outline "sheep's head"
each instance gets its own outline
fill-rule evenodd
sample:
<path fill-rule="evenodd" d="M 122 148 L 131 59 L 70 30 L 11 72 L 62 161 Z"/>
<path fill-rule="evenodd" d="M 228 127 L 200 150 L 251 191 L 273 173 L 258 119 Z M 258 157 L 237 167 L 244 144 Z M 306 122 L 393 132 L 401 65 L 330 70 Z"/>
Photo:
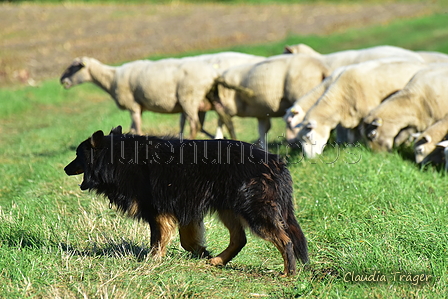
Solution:
<path fill-rule="evenodd" d="M 448 141 L 444 140 L 436 144 L 436 142 L 432 140 L 430 136 L 423 136 L 416 141 L 414 149 L 416 162 L 423 165 L 428 164 L 437 164 L 446 163 L 446 156 L 448 153 L 447 149 Z"/>
<path fill-rule="evenodd" d="M 83 58 L 76 58 L 72 63 L 63 73 L 60 79 L 60 82 L 64 87 L 66 89 L 84 82 L 89 80 L 90 76 L 87 70 L 86 69 L 86 64 Z"/>
<path fill-rule="evenodd" d="M 436 154 L 439 159 L 437 160 L 433 159 L 432 161 L 436 162 L 435 163 L 439 162 L 440 163 L 445 162 L 445 171 L 448 171 L 448 140 L 444 140 L 438 143 L 436 149 L 431 154 L 432 156 L 435 151 L 435 156 Z M 431 157 L 430 156 L 429 154 L 427 158 Z M 440 150 L 440 152 L 438 152 L 436 151 Z M 422 162 L 425 162 L 426 158 L 425 160 Z M 447 136 L 444 137 L 447 138 Z M 443 155 L 442 153 L 443 150 Z"/>
<path fill-rule="evenodd" d="M 325 146 L 326 145 L 330 135 L 331 128 L 318 124 L 312 120 L 307 120 L 301 123 L 301 128 L 297 136 L 301 143 L 303 151 L 308 158 L 313 158 L 322 153 Z"/>
<path fill-rule="evenodd" d="M 367 140 L 368 145 L 372 150 L 380 152 L 381 151 L 391 151 L 393 146 L 393 141 L 396 134 L 392 134 L 388 127 L 381 118 L 376 118 L 370 119 L 368 116 L 364 121 L 361 129 L 364 136 Z"/>
<path fill-rule="evenodd" d="M 436 146 L 435 144 L 431 143 L 431 137 L 426 135 L 421 135 L 423 136 L 419 136 L 415 142 L 414 146 L 414 150 L 415 158 L 416 163 L 422 163 L 422 162 L 428 154 L 434 150 Z"/>
<path fill-rule="evenodd" d="M 288 142 L 293 142 L 297 141 L 297 135 L 301 128 L 297 128 L 297 127 L 303 119 L 305 115 L 304 111 L 303 110 L 300 106 L 294 106 L 290 108 L 289 108 L 283 118 L 286 124 L 286 131 L 287 135 L 286 137 Z"/>

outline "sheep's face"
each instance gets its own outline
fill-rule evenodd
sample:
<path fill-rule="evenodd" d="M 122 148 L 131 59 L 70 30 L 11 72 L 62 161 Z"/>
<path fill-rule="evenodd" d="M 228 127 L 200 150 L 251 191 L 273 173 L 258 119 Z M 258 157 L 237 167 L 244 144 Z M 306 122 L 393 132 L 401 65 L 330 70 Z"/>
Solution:
<path fill-rule="evenodd" d="M 435 149 L 435 145 L 431 143 L 430 144 L 431 139 L 430 136 L 422 136 L 417 139 L 415 143 L 414 148 L 415 159 L 416 163 L 420 163 L 424 160 L 427 155 Z"/>
<path fill-rule="evenodd" d="M 65 90 L 71 87 L 90 80 L 90 76 L 87 70 L 85 63 L 80 58 L 76 58 L 69 67 L 65 70 L 60 79 L 60 83 L 64 86 Z"/>
<path fill-rule="evenodd" d="M 447 147 L 448 145 L 448 141 L 446 140 L 440 142 L 435 145 L 435 142 L 431 142 L 431 136 L 426 136 L 430 138 L 427 143 L 420 144 L 427 138 L 423 137 L 419 138 L 416 142 L 415 151 L 416 162 L 423 165 L 431 163 L 436 164 L 446 163 L 446 157 L 448 153 Z"/>
<path fill-rule="evenodd" d="M 296 106 L 287 110 L 286 114 L 283 118 L 286 124 L 286 138 L 288 142 L 292 143 L 298 141 L 297 136 L 300 130 L 297 126 L 301 123 L 305 114 L 303 110 L 300 106 Z"/>
<path fill-rule="evenodd" d="M 389 127 L 383 123 L 383 120 L 379 118 L 376 118 L 371 121 L 365 120 L 362 127 L 362 131 L 364 136 L 367 140 L 369 147 L 373 150 L 378 152 L 383 151 L 391 151 L 393 146 L 393 141 L 396 134 L 393 134 Z"/>
<path fill-rule="evenodd" d="M 303 150 L 307 158 L 314 158 L 318 155 L 322 154 L 324 148 L 328 141 L 331 129 L 325 126 L 317 125 L 316 122 L 311 120 L 312 121 L 305 121 L 297 136 L 301 143 Z"/>

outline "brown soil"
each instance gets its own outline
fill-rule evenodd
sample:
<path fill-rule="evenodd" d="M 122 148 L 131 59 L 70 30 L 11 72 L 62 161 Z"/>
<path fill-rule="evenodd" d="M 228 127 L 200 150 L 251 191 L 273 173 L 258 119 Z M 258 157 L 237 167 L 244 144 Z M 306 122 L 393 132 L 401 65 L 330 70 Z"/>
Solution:
<path fill-rule="evenodd" d="M 0 4 L 0 86 L 11 85 L 19 83 L 30 84 L 44 79 L 58 77 L 75 56 L 92 56 L 105 63 L 111 64 L 138 59 L 161 54 L 168 55 L 195 50 L 213 50 L 238 45 L 278 41 L 290 34 L 325 34 L 353 27 L 385 23 L 398 18 L 412 17 L 431 13 L 435 8 L 423 3 L 401 3 L 359 5 L 323 4 L 314 5 L 293 4 L 252 5 L 190 4 L 156 5 L 151 4 L 127 5 L 96 5 L 74 4 L 57 5 L 45 4 Z"/>

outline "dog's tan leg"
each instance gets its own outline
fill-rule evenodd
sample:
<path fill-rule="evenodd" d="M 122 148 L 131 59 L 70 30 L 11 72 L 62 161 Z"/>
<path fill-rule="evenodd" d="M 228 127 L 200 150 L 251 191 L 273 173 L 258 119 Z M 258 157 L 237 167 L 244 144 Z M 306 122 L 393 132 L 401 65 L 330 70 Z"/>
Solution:
<path fill-rule="evenodd" d="M 210 259 L 210 263 L 215 266 L 224 265 L 228 263 L 232 258 L 236 256 L 245 245 L 247 241 L 243 225 L 240 218 L 235 215 L 232 211 L 219 211 L 219 218 L 228 229 L 230 234 L 230 242 L 228 246 L 224 251 L 214 258 Z"/>
<path fill-rule="evenodd" d="M 266 223 L 258 229 L 253 231 L 255 234 L 264 239 L 273 243 L 280 252 L 284 261 L 284 271 L 282 274 L 282 276 L 294 275 L 296 271 L 296 260 L 294 255 L 293 244 L 290 238 L 284 229 L 284 225 L 282 221 L 277 221 L 274 219 L 270 219 L 272 223 Z"/>
<path fill-rule="evenodd" d="M 284 271 L 281 276 L 295 275 L 296 269 L 296 262 L 293 249 L 293 243 L 287 235 L 284 230 L 280 230 L 278 234 L 266 238 L 271 241 L 276 247 L 280 252 L 284 261 Z"/>
<path fill-rule="evenodd" d="M 205 230 L 203 221 L 202 220 L 198 222 L 192 222 L 187 225 L 179 227 L 180 240 L 181 244 L 184 249 L 200 256 L 201 257 L 208 257 L 209 254 L 204 245 L 205 243 Z"/>
<path fill-rule="evenodd" d="M 155 217 L 154 221 L 150 221 L 151 233 L 151 253 L 154 257 L 159 258 L 165 256 L 166 252 L 166 248 L 170 241 L 174 233 L 175 229 L 177 225 L 177 220 L 173 215 L 167 214 L 163 214 Z"/>

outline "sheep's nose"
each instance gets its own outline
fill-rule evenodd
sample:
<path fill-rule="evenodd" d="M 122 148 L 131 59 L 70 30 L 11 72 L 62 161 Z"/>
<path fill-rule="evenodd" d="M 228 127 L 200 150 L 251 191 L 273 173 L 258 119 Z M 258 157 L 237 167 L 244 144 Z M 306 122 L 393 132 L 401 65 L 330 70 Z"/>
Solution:
<path fill-rule="evenodd" d="M 62 78 L 60 81 L 60 82 L 66 89 L 71 87 L 71 81 L 67 78 Z"/>

